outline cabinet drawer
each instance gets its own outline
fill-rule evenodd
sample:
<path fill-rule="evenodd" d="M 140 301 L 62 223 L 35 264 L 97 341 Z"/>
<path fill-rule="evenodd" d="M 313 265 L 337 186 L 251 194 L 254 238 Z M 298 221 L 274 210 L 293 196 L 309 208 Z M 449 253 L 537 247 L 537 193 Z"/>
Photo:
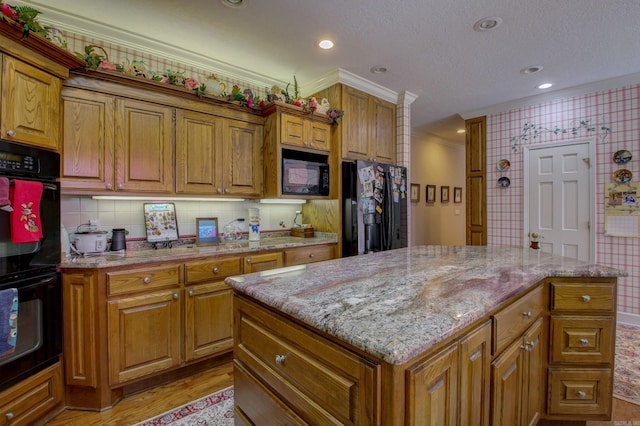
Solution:
<path fill-rule="evenodd" d="M 613 311 L 615 299 L 614 294 L 614 285 L 609 283 L 551 283 L 552 297 L 551 310 L 558 310 L 587 311 Z"/>
<path fill-rule="evenodd" d="M 610 416 L 612 401 L 611 402 L 613 372 L 609 369 L 571 369 L 549 368 L 549 383 L 548 406 L 549 414 L 554 415 L 567 414 L 584 415 L 599 415 Z"/>
<path fill-rule="evenodd" d="M 615 325 L 613 317 L 551 317 L 551 334 L 552 338 L 551 361 L 556 362 L 599 363 L 607 363 L 612 362 L 613 352 L 613 329 Z"/>
<path fill-rule="evenodd" d="M 234 258 L 217 259 L 198 262 L 191 262 L 186 264 L 186 279 L 187 283 L 191 283 L 205 281 L 215 281 L 222 280 L 228 276 L 242 274 L 243 269 L 241 257 L 232 257 Z"/>
<path fill-rule="evenodd" d="M 234 354 L 236 361 L 264 383 L 295 412 L 308 422 L 319 424 L 378 424 L 377 413 L 379 405 L 379 392 L 377 386 L 380 366 L 355 355 L 298 326 L 284 322 L 268 311 L 237 297 L 234 301 L 235 315 L 235 339 Z M 240 399 L 235 403 L 241 407 L 250 405 L 253 401 Z"/>
<path fill-rule="evenodd" d="M 181 265 L 170 266 L 129 271 L 113 272 L 107 273 L 107 279 L 108 295 L 110 296 L 140 291 L 145 291 L 170 286 L 175 286 L 180 284 L 180 279 Z"/>
<path fill-rule="evenodd" d="M 316 262 L 333 259 L 335 248 L 333 245 L 323 245 L 319 246 L 315 246 L 293 249 L 284 250 L 284 258 L 285 266 L 292 266 L 296 265 Z"/>
<path fill-rule="evenodd" d="M 495 314 L 493 320 L 493 354 L 501 352 L 504 348 L 524 332 L 545 310 L 548 303 L 544 286 L 538 286 L 537 288 L 519 299 L 512 304 Z"/>

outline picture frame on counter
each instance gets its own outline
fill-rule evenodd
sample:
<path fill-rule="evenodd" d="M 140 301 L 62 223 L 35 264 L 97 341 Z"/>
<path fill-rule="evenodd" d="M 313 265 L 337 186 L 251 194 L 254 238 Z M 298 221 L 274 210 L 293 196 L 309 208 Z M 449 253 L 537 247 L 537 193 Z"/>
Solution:
<path fill-rule="evenodd" d="M 210 217 L 206 218 L 196 218 L 196 245 L 200 246 L 209 245 L 218 245 L 220 240 L 219 236 L 218 221 L 218 217 Z"/>
<path fill-rule="evenodd" d="M 454 194 L 453 199 L 454 203 L 461 203 L 462 201 L 462 188 L 460 187 L 454 187 Z"/>
<path fill-rule="evenodd" d="M 436 200 L 436 185 L 426 185 L 426 202 L 429 203 L 434 203 Z"/>
<path fill-rule="evenodd" d="M 444 203 L 449 202 L 449 186 L 441 186 L 441 202 Z"/>
<path fill-rule="evenodd" d="M 410 201 L 413 202 L 419 202 L 420 198 L 420 186 L 421 185 L 412 183 L 410 186 Z"/>

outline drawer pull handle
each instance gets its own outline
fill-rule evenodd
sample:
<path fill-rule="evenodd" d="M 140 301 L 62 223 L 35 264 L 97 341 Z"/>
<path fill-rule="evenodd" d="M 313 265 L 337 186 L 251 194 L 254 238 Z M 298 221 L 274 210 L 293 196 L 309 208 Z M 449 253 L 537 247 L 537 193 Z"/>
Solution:
<path fill-rule="evenodd" d="M 147 277 L 144 278 L 143 281 L 144 284 L 149 284 L 151 282 L 151 278 L 147 276 Z"/>
<path fill-rule="evenodd" d="M 591 298 L 589 295 L 583 295 L 582 298 L 583 302 L 588 303 L 586 302 L 590 302 Z"/>
<path fill-rule="evenodd" d="M 14 414 L 13 412 L 10 412 L 6 413 L 6 419 L 9 420 L 13 419 L 14 418 Z"/>
<path fill-rule="evenodd" d="M 580 339 L 580 344 L 583 346 L 587 346 L 589 344 L 589 340 L 584 338 Z"/>
<path fill-rule="evenodd" d="M 578 397 L 582 399 L 584 399 L 586 397 L 586 393 L 583 391 L 578 391 L 577 394 Z"/>
<path fill-rule="evenodd" d="M 8 130 L 7 132 L 7 136 L 12 137 L 14 137 L 16 134 L 17 133 L 13 130 Z"/>
<path fill-rule="evenodd" d="M 174 293 L 173 295 L 173 299 L 176 300 L 180 299 L 179 298 L 179 294 L 178 293 Z"/>
<path fill-rule="evenodd" d="M 246 262 L 250 264 L 251 262 L 251 258 L 247 258 L 246 261 Z"/>
<path fill-rule="evenodd" d="M 214 267 L 213 271 L 216 275 L 219 271 L 218 267 Z"/>
<path fill-rule="evenodd" d="M 531 351 L 530 343 L 529 342 L 525 342 L 525 344 L 520 346 L 520 348 L 527 352 Z"/>
<path fill-rule="evenodd" d="M 275 359 L 276 364 L 281 365 L 283 365 L 286 358 L 286 355 L 277 355 L 276 354 Z"/>
<path fill-rule="evenodd" d="M 522 312 L 524 313 L 522 315 L 527 318 L 531 318 L 532 316 L 532 312 L 530 311 L 526 312 Z"/>

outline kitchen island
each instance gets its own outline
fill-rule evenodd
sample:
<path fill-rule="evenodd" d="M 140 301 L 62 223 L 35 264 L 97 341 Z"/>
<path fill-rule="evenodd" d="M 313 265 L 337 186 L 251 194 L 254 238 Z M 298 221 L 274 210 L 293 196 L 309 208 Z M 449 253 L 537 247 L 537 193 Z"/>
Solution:
<path fill-rule="evenodd" d="M 237 420 L 260 424 L 276 418 L 288 423 L 399 424 L 485 424 L 497 425 L 534 424 L 539 421 L 605 419 L 610 417 L 615 335 L 615 283 L 622 272 L 605 266 L 591 265 L 537 251 L 511 247 L 488 247 L 422 246 L 226 278 L 226 283 L 234 288 L 234 354 Z"/>

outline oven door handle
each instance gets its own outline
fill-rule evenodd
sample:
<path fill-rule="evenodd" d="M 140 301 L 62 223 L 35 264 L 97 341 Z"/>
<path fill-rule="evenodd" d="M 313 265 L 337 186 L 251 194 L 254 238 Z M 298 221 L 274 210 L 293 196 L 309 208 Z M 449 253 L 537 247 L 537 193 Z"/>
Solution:
<path fill-rule="evenodd" d="M 54 184 L 50 184 L 47 183 L 43 184 L 43 188 L 49 190 L 54 190 L 54 191 L 58 190 L 58 186 Z"/>

